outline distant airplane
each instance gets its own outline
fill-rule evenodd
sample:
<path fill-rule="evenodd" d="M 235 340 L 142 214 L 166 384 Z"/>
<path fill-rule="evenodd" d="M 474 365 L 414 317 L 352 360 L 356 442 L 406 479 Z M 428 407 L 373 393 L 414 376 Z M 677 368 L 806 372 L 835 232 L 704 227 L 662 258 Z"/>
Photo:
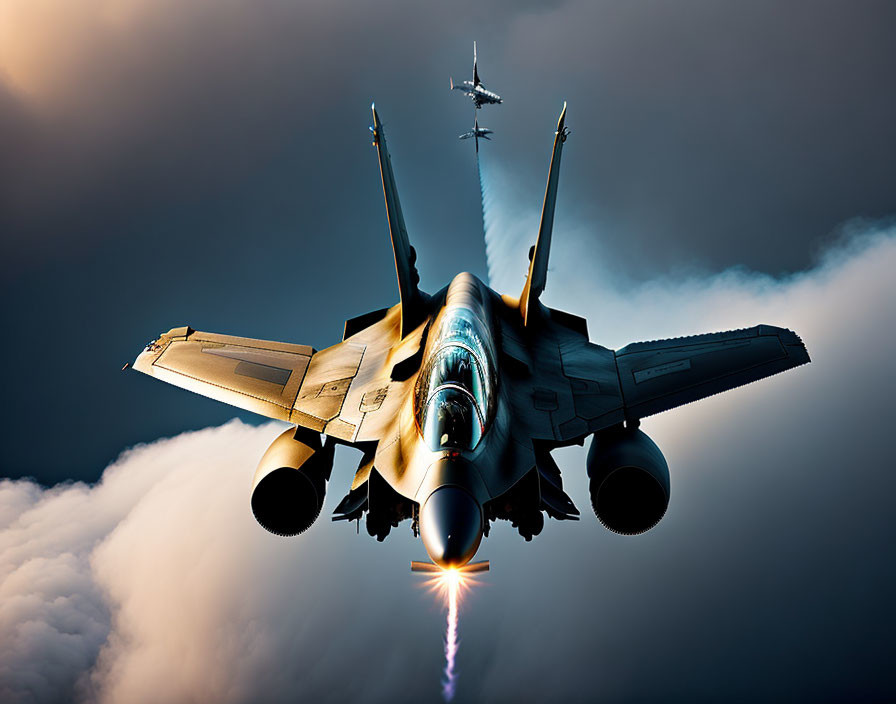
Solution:
<path fill-rule="evenodd" d="M 458 90 L 462 91 L 469 96 L 477 109 L 481 108 L 483 104 L 501 104 L 503 101 L 501 97 L 495 93 L 485 89 L 478 75 L 477 63 L 476 44 L 474 40 L 473 63 L 473 81 L 464 81 L 459 85 L 455 85 L 453 78 L 450 78 L 450 85 L 452 90 Z"/>
<path fill-rule="evenodd" d="M 475 149 L 478 154 L 479 148 L 479 138 L 490 140 L 492 139 L 487 135 L 493 134 L 492 130 L 485 128 L 480 128 L 478 125 L 478 118 L 474 120 L 474 129 L 463 134 L 459 135 L 459 139 L 463 140 L 471 138 L 475 138 Z"/>
<path fill-rule="evenodd" d="M 134 362 L 135 369 L 181 387 L 291 425 L 262 456 L 252 484 L 251 509 L 266 530 L 285 536 L 300 534 L 314 523 L 322 510 L 336 445 L 353 447 L 363 453 L 348 492 L 336 506 L 333 520 L 366 520 L 367 533 L 382 541 L 401 522 L 408 519 L 436 568 L 488 569 L 486 563 L 469 564 L 494 520 L 508 520 L 527 541 L 542 531 L 545 516 L 560 520 L 577 520 L 579 512 L 564 489 L 552 449 L 591 441 L 586 463 L 593 512 L 609 530 L 631 536 L 656 526 L 667 510 L 670 492 L 669 468 L 659 448 L 639 427 L 641 419 L 810 362 L 805 346 L 792 330 L 765 325 L 731 331 L 630 344 L 615 351 L 590 342 L 585 319 L 544 305 L 539 299 L 545 288 L 562 150 L 567 137 L 565 104 L 556 130 L 539 231 L 531 252 L 526 282 L 519 296 L 500 295 L 468 272 L 457 275 L 447 287 L 431 295 L 419 290 L 414 251 L 408 237 L 382 125 L 374 107 L 372 133 L 377 151 L 398 281 L 399 303 L 346 321 L 342 341 L 319 352 L 308 346 L 200 332 L 186 326 L 172 329 L 149 344 Z"/>

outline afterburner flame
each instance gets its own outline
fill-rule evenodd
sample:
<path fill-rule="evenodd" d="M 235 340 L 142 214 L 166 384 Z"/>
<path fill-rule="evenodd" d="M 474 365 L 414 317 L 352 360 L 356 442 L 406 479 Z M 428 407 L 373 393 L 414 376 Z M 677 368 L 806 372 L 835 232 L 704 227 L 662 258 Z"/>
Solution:
<path fill-rule="evenodd" d="M 464 568 L 450 568 L 435 574 L 427 580 L 426 584 L 428 588 L 438 594 L 447 607 L 446 630 L 444 647 L 445 657 L 444 678 L 442 682 L 442 694 L 445 701 L 450 702 L 454 698 L 457 680 L 456 659 L 459 645 L 458 632 L 458 620 L 459 604 L 464 593 L 476 583 L 472 573 L 466 572 Z"/>

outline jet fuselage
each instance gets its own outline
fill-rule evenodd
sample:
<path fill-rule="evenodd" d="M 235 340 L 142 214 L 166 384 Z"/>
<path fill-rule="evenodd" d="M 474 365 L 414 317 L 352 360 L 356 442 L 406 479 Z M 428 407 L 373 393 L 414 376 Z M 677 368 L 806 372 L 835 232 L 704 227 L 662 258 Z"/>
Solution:
<path fill-rule="evenodd" d="M 507 437 L 497 433 L 490 433 L 496 416 L 507 413 L 498 395 L 499 384 L 490 300 L 493 293 L 471 274 L 463 273 L 455 277 L 447 289 L 444 306 L 432 322 L 421 369 L 411 398 L 406 403 L 412 404 L 417 432 L 416 442 L 418 449 L 411 461 L 421 481 L 415 499 L 420 508 L 419 527 L 424 544 L 432 560 L 442 566 L 459 566 L 469 561 L 477 549 L 486 523 L 482 506 L 490 497 L 485 479 L 491 468 L 481 464 L 493 462 L 504 454 Z"/>
<path fill-rule="evenodd" d="M 557 124 L 538 234 L 529 256 L 529 270 L 520 296 L 500 295 L 469 273 L 458 274 L 445 289 L 431 295 L 420 289 L 415 252 L 409 241 L 381 122 L 374 108 L 371 131 L 377 152 L 398 283 L 399 303 L 346 320 L 342 341 L 319 351 L 310 346 L 203 332 L 184 326 L 173 328 L 145 346 L 132 368 L 180 387 L 292 425 L 264 452 L 254 475 L 250 504 L 257 521 L 268 531 L 283 536 L 297 535 L 312 526 L 323 507 L 337 443 L 353 447 L 363 454 L 347 493 L 334 509 L 334 520 L 366 520 L 367 533 L 381 540 L 408 518 L 437 568 L 465 566 L 475 554 L 492 520 L 508 520 L 527 541 L 542 531 L 545 515 L 556 520 L 578 520 L 579 512 L 565 490 L 552 450 L 591 439 L 586 465 L 592 509 L 604 527 L 632 536 L 653 528 L 665 514 L 670 494 L 669 468 L 658 446 L 639 428 L 641 419 L 781 372 L 810 361 L 804 345 L 793 331 L 768 325 L 693 336 L 634 343 L 614 351 L 591 342 L 584 318 L 545 306 L 539 299 L 545 288 L 562 149 L 568 135 L 565 105 Z"/>

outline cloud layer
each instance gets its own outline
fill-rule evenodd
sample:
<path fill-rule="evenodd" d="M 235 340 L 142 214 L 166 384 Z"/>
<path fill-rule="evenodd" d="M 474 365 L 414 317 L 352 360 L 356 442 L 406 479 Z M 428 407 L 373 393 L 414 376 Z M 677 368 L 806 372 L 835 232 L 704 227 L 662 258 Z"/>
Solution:
<path fill-rule="evenodd" d="M 889 557 L 896 528 L 890 507 L 895 486 L 886 420 L 893 386 L 894 300 L 891 273 L 896 265 L 896 232 L 879 228 L 848 240 L 814 270 L 781 282 L 743 272 L 655 283 L 613 296 L 586 276 L 558 235 L 551 303 L 590 317 L 594 338 L 616 345 L 634 339 L 766 323 L 790 325 L 801 333 L 814 359 L 809 366 L 648 420 L 643 425 L 665 451 L 672 471 L 672 504 L 660 526 L 644 536 L 629 539 L 607 533 L 589 514 L 582 449 L 557 453 L 573 498 L 585 511 L 580 524 L 551 524 L 529 545 L 499 525 L 481 551 L 494 565 L 484 584 L 461 606 L 460 700 L 656 701 L 882 699 L 896 695 L 890 667 L 896 573 Z M 14 702 L 94 701 L 113 702 L 401 701 L 436 699 L 439 690 L 442 614 L 406 568 L 423 550 L 404 526 L 382 545 L 324 518 L 302 537 L 288 541 L 267 535 L 255 524 L 248 507 L 249 480 L 256 461 L 280 427 L 235 422 L 130 449 L 108 467 L 98 485 L 65 484 L 46 489 L 26 480 L 0 482 L 0 700 Z M 349 478 L 354 456 L 340 453 L 326 506 L 334 506 Z"/>
<path fill-rule="evenodd" d="M 385 674 L 410 658 L 425 661 L 426 650 L 375 654 L 377 641 L 399 626 L 410 640 L 425 639 L 414 624 L 427 604 L 418 602 L 415 615 L 401 607 L 415 592 L 406 577 L 408 554 L 385 571 L 376 562 L 376 544 L 357 555 L 345 542 L 361 543 L 350 528 L 323 520 L 300 541 L 283 541 L 260 530 L 248 509 L 248 488 L 254 464 L 281 428 L 273 424 L 256 428 L 236 422 L 132 449 L 107 469 L 97 485 L 70 484 L 44 489 L 26 481 L 0 483 L 3 528 L 0 534 L 0 700 L 6 702 L 101 701 L 105 702 L 294 701 L 298 691 L 304 701 L 344 701 L 359 698 L 386 701 L 395 681 L 374 679 L 364 661 L 373 656 Z M 361 663 L 359 670 L 338 673 L 344 661 Z M 440 643 L 434 638 L 430 654 L 437 669 Z M 401 574 L 393 591 L 382 587 Z"/>
<path fill-rule="evenodd" d="M 101 243 L 125 226 L 131 229 L 160 208 L 176 209 L 197 198 L 237 192 L 248 201 L 270 168 L 287 167 L 295 192 L 310 192 L 306 203 L 335 203 L 333 194 L 314 192 L 320 177 L 348 179 L 354 139 L 364 143 L 365 106 L 376 96 L 386 120 L 402 130 L 397 157 L 412 150 L 439 169 L 419 167 L 426 190 L 407 177 L 405 205 L 415 213 L 454 214 L 456 227 L 468 197 L 454 185 L 469 166 L 454 139 L 470 117 L 458 94 L 448 95 L 446 72 L 465 77 L 475 27 L 486 79 L 508 102 L 487 115 L 497 135 L 489 150 L 515 156 L 520 181 L 530 184 L 544 153 L 534 148 L 564 99 L 571 100 L 570 122 L 585 157 L 569 164 L 570 187 L 583 212 L 628 234 L 617 249 L 620 263 L 644 273 L 679 260 L 678 242 L 714 266 L 738 260 L 772 272 L 805 264 L 806 245 L 817 243 L 835 223 L 855 214 L 880 215 L 892 209 L 895 101 L 890 90 L 892 5 L 881 0 L 796 2 L 784 10 L 769 0 L 734 9 L 701 0 L 633 5 L 588 2 L 459 4 L 425 9 L 403 0 L 382 3 L 258 0 L 172 2 L 168 0 L 5 0 L 0 6 L 0 137 L 7 158 L 0 165 L 0 197 L 7 226 L 6 257 L 31 262 L 36 234 L 67 250 L 87 241 Z M 743 245 L 749 235 L 780 243 L 775 254 Z M 440 233 L 441 217 L 432 217 L 427 228 Z M 719 232 L 737 235 L 721 247 Z"/>

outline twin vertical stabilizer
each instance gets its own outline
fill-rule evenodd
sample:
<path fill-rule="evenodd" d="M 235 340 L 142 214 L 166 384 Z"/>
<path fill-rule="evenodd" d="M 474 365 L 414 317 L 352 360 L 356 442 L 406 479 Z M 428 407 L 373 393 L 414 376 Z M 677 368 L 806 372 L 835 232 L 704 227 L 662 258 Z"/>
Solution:
<path fill-rule="evenodd" d="M 422 321 L 424 295 L 418 289 L 419 275 L 416 269 L 416 254 L 409 242 L 382 124 L 374 106 L 372 106 L 373 124 L 370 129 L 373 134 L 373 144 L 377 148 L 385 201 L 399 287 L 401 306 L 401 334 L 402 338 Z M 547 274 L 561 159 L 563 146 L 570 131 L 565 127 L 566 106 L 565 102 L 556 131 L 537 241 L 531 251 L 528 275 L 519 300 L 519 307 L 524 325 L 528 325 L 537 306 L 537 302 L 545 287 Z M 483 136 L 491 131 L 478 127 L 477 121 L 472 132 L 460 137 Z"/>
<path fill-rule="evenodd" d="M 474 87 L 481 85 L 481 81 L 478 74 L 476 42 L 474 40 L 473 47 L 473 83 Z"/>
<path fill-rule="evenodd" d="M 373 123 L 370 129 L 373 134 L 373 144 L 377 149 L 382 180 L 388 221 L 396 268 L 401 305 L 401 336 L 403 337 L 417 326 L 421 319 L 421 293 L 418 288 L 419 278 L 416 268 L 416 252 L 410 244 L 403 216 L 385 137 L 380 120 L 374 105 L 372 105 Z"/>
<path fill-rule="evenodd" d="M 532 251 L 527 279 L 520 298 L 519 306 L 524 325 L 528 325 L 530 317 L 538 299 L 545 287 L 556 199 L 558 190 L 559 171 L 563 146 L 569 133 L 565 125 L 566 103 L 564 103 L 556 131 L 540 226 L 537 240 Z"/>

